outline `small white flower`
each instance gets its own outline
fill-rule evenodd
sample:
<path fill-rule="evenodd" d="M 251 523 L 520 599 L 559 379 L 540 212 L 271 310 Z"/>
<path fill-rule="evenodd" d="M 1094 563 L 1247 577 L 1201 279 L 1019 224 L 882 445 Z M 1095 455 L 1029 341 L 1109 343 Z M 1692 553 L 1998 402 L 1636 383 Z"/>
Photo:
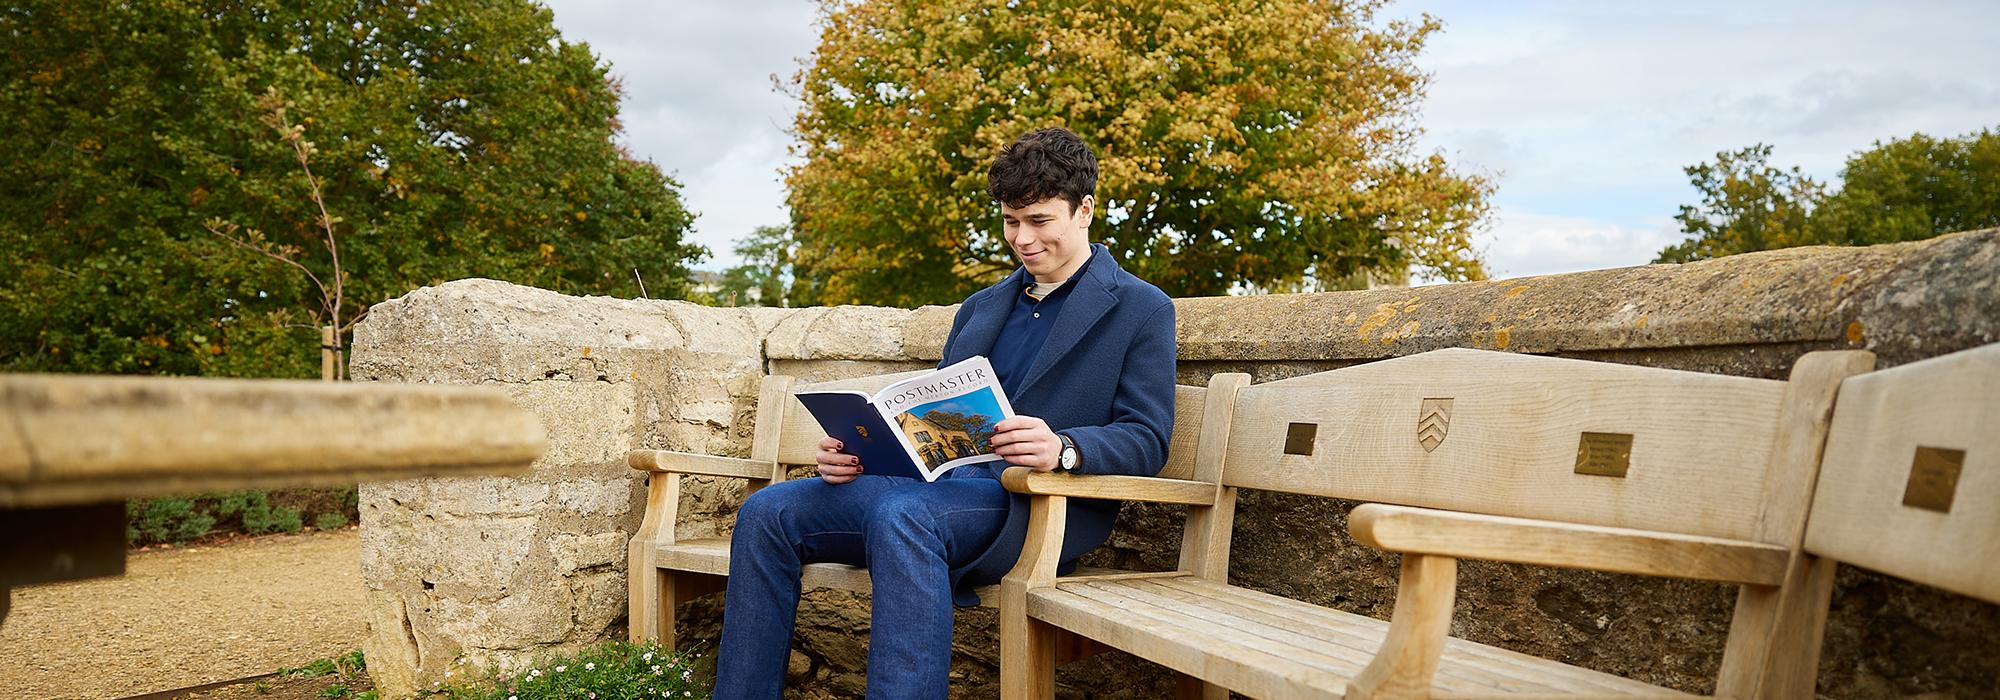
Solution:
<path fill-rule="evenodd" d="M 585 670 L 594 670 L 596 667 L 594 662 L 588 662 L 585 666 Z"/>
<path fill-rule="evenodd" d="M 658 675 L 662 674 L 662 669 L 660 665 L 652 665 L 651 670 L 654 675 Z"/>
<path fill-rule="evenodd" d="M 529 678 L 535 678 L 540 676 L 542 672 L 538 669 L 532 669 L 529 674 Z"/>
<path fill-rule="evenodd" d="M 643 655 L 642 660 L 646 662 L 651 662 L 654 657 L 654 653 L 649 651 Z"/>
<path fill-rule="evenodd" d="M 681 675 L 683 680 L 690 680 L 692 673 L 691 669 L 684 669 Z"/>
<path fill-rule="evenodd" d="M 558 673 L 562 672 L 566 670 L 566 665 L 559 665 L 553 670 Z"/>
<path fill-rule="evenodd" d="M 450 669 L 445 672 L 445 677 L 449 677 L 453 675 L 453 673 Z"/>
<path fill-rule="evenodd" d="M 508 696 L 508 700 L 518 700 L 518 696 L 512 695 Z"/>

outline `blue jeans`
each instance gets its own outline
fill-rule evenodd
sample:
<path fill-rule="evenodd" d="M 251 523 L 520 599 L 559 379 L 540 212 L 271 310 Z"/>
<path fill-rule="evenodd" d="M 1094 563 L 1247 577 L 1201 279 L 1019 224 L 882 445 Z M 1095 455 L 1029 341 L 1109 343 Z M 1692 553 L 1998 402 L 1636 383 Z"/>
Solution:
<path fill-rule="evenodd" d="M 829 484 L 817 477 L 780 482 L 751 495 L 739 512 L 732 542 L 715 699 L 779 699 L 786 674 L 803 564 L 826 562 L 866 566 L 874 586 L 867 665 L 868 698 L 946 698 L 953 626 L 950 570 L 973 562 L 998 535 L 1006 520 L 1011 497 L 984 465 L 959 467 L 932 484 L 909 478 L 863 475 L 848 484 Z"/>

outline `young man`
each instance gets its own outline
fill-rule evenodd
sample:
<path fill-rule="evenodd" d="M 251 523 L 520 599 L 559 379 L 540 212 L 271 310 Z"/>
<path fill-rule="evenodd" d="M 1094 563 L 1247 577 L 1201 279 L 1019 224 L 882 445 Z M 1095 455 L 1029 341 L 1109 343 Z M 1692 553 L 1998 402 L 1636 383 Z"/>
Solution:
<path fill-rule="evenodd" d="M 999 581 L 1017 559 L 1025 537 L 1027 499 L 1006 493 L 996 476 L 1008 466 L 1153 476 L 1164 463 L 1172 424 L 1176 350 L 1173 304 L 1162 291 L 1122 270 L 1104 247 L 1090 243 L 1087 231 L 1095 213 L 1096 160 L 1079 136 L 1063 128 L 1033 131 L 1010 144 L 989 169 L 989 194 L 1001 204 L 1005 238 L 1023 266 L 1000 282 L 969 297 L 960 307 L 943 350 L 942 367 L 978 354 L 988 356 L 1018 415 L 1000 423 L 992 444 L 1005 461 L 956 468 L 936 482 L 872 475 L 832 437 L 822 441 L 817 459 L 820 478 L 781 482 L 750 497 L 737 516 L 718 664 L 717 698 L 778 698 L 783 688 L 803 563 L 833 562 L 866 566 L 874 582 L 867 687 L 870 698 L 944 698 L 947 690 L 953 607 L 978 604 L 970 589 Z M 1110 534 L 1118 503 L 1080 500 L 1072 501 L 1062 555 L 1065 571 Z"/>

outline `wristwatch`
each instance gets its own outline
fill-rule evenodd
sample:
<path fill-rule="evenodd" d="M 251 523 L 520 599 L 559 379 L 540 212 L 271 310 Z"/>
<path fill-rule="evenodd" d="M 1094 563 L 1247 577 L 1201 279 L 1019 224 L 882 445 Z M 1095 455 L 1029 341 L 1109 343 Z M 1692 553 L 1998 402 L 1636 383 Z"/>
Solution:
<path fill-rule="evenodd" d="M 1058 434 L 1062 446 L 1059 455 L 1057 469 L 1063 471 L 1073 470 L 1079 462 L 1079 454 L 1074 442 L 1066 435 Z"/>

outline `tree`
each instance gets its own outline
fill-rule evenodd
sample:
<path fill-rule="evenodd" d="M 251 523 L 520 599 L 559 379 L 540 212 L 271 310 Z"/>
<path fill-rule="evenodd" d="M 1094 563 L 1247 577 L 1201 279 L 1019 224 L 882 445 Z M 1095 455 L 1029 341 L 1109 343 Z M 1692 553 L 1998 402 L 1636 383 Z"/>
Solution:
<path fill-rule="evenodd" d="M 724 270 L 718 296 L 738 300 L 726 305 L 737 306 L 753 305 L 775 307 L 785 307 L 792 243 L 789 230 L 782 226 L 759 226 L 749 238 L 738 240 L 733 251 L 746 262 Z"/>
<path fill-rule="evenodd" d="M 576 293 L 636 295 L 635 266 L 657 281 L 653 297 L 683 295 L 688 263 L 705 253 L 682 239 L 690 222 L 671 179 L 616 147 L 618 88 L 588 47 L 560 40 L 547 9 L 526 0 L 363 0 L 341 3 L 222 2 L 126 3 L 25 0 L 0 10 L 0 151 L 12 154 L 0 167 L 0 320 L 0 367 L 9 370 L 279 376 L 314 376 L 322 305 L 308 275 L 206 232 L 206 222 L 234 223 L 276 250 L 320 250 L 327 233 L 293 143 L 262 122 L 267 100 L 279 102 L 312 149 L 311 161 L 346 271 L 343 317 L 417 286 L 465 277 L 489 277 Z M 299 255 L 297 260 L 321 280 L 335 279 L 325 255 Z"/>
<path fill-rule="evenodd" d="M 1359 270 L 1414 265 L 1427 275 L 1457 280 L 1484 276 L 1468 238 L 1487 212 L 1488 181 L 1454 172 L 1440 155 L 1416 153 L 1415 109 L 1427 80 L 1412 62 L 1438 20 L 1375 22 L 1383 1 L 1272 0 L 1251 6 L 1218 0 L 1166 3 L 1125 0 L 1083 5 L 1045 0 L 999 3 L 982 0 L 822 0 L 822 37 L 815 59 L 792 82 L 803 107 L 794 126 L 801 163 L 787 172 L 797 270 L 809 303 L 952 303 L 1013 268 L 996 207 L 984 194 L 985 167 L 1008 141 L 1032 128 L 1061 124 L 1081 133 L 1100 158 L 1099 220 L 1091 230 L 1130 270 L 1180 296 L 1343 278 Z"/>
<path fill-rule="evenodd" d="M 1877 142 L 1872 149 L 1850 156 L 1842 170 L 1842 186 L 1814 214 L 1815 243 L 1862 245 L 1923 239 L 1950 232 L 2000 227 L 2000 135 L 1988 130 L 1955 138 L 1939 139 L 1920 134 L 1886 143 Z"/>
<path fill-rule="evenodd" d="M 1692 238 L 1663 250 L 1656 262 L 1687 262 L 1745 252 L 1807 244 L 1810 240 L 1807 217 L 1823 195 L 1824 188 L 1795 167 L 1788 171 L 1769 165 L 1772 146 L 1760 144 L 1732 152 L 1718 152 L 1716 162 L 1688 166 L 1684 170 L 1703 199 L 1700 205 L 1683 205 L 1675 218 Z"/>
<path fill-rule="evenodd" d="M 1794 168 L 1784 171 L 1768 164 L 1771 146 L 1763 145 L 1717 154 L 1717 162 L 1685 168 L 1703 200 L 1700 206 L 1683 205 L 1677 218 L 1690 239 L 1661 251 L 1658 262 L 1684 262 L 1732 254 L 1803 245 L 1864 245 L 1921 239 L 1952 232 L 2000 226 L 2000 134 L 1985 130 L 1956 138 L 1938 139 L 1921 134 L 1872 146 L 1849 157 L 1832 192 Z"/>
<path fill-rule="evenodd" d="M 935 410 L 923 415 L 924 419 L 946 430 L 960 431 L 966 433 L 975 445 L 984 445 L 996 435 L 996 425 L 987 415 L 976 413 L 963 413 L 945 410 Z"/>

